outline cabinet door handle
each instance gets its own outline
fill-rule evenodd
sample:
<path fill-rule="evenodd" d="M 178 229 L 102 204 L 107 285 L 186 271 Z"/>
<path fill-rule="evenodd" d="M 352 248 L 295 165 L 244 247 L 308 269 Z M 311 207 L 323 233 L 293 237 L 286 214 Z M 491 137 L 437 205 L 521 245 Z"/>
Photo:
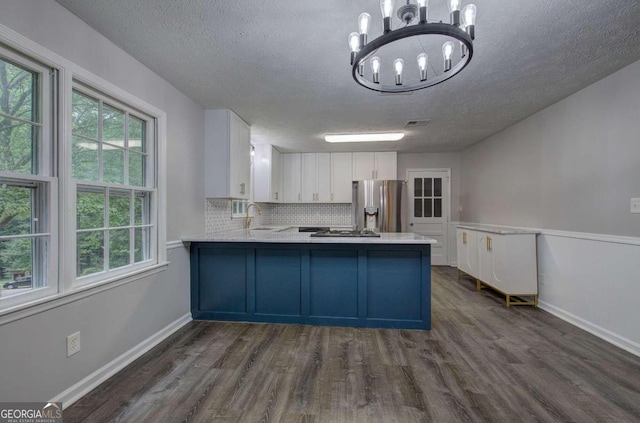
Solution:
<path fill-rule="evenodd" d="M 330 198 L 333 203 L 334 200 L 334 195 L 335 194 L 331 193 L 331 197 Z"/>
<path fill-rule="evenodd" d="M 372 179 L 375 179 L 375 172 L 376 171 L 372 170 Z"/>
<path fill-rule="evenodd" d="M 275 195 L 275 200 L 278 200 L 278 192 L 276 192 Z"/>
<path fill-rule="evenodd" d="M 298 201 L 301 201 L 301 193 L 298 193 Z"/>
<path fill-rule="evenodd" d="M 467 233 L 465 232 L 463 232 L 463 244 L 466 245 L 467 243 Z"/>
<path fill-rule="evenodd" d="M 491 253 L 492 249 L 492 238 L 489 238 L 489 250 Z"/>
<path fill-rule="evenodd" d="M 245 183 L 241 183 L 240 186 L 240 194 L 245 194 Z"/>

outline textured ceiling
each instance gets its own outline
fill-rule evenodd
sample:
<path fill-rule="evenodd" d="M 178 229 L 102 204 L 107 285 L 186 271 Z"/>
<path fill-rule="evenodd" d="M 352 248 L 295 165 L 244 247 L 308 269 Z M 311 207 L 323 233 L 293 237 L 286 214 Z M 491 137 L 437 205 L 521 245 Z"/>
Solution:
<path fill-rule="evenodd" d="M 370 40 L 381 33 L 379 0 L 220 0 L 56 0 L 205 108 L 231 108 L 252 126 L 252 137 L 256 143 L 272 143 L 282 151 L 338 151 L 395 150 L 407 152 L 435 152 L 458 151 L 487 137 L 631 63 L 640 59 L 640 2 L 633 0 L 590 1 L 586 0 L 475 0 L 478 10 L 474 59 L 467 68 L 446 83 L 407 95 L 380 95 L 359 86 L 352 79 L 346 35 L 355 30 L 358 15 L 365 10 L 373 16 Z M 411 129 L 403 141 L 395 143 L 329 145 L 322 140 L 325 133 L 402 130 L 408 120 L 431 119 L 428 125 Z M 430 19 L 449 20 L 444 0 L 430 0 Z"/>

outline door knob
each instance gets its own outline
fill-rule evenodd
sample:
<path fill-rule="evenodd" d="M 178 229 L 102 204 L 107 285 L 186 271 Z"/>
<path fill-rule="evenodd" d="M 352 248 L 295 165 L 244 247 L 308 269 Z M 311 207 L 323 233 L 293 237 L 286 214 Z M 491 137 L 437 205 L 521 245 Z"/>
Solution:
<path fill-rule="evenodd" d="M 410 223 L 410 226 L 414 226 L 414 223 Z"/>

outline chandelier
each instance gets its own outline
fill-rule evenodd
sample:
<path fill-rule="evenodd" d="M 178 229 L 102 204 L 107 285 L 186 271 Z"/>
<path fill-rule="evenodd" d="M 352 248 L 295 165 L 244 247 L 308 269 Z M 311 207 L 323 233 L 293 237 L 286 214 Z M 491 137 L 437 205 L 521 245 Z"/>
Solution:
<path fill-rule="evenodd" d="M 349 45 L 351 53 L 352 76 L 357 83 L 369 89 L 385 93 L 399 93 L 415 91 L 439 84 L 449 79 L 464 69 L 473 57 L 473 41 L 475 37 L 476 6 L 469 4 L 460 10 L 461 0 L 446 0 L 448 4 L 450 23 L 428 20 L 428 0 L 418 0 L 416 5 L 409 0 L 397 9 L 397 15 L 403 25 L 395 30 L 391 29 L 395 0 L 380 0 L 383 22 L 383 34 L 368 44 L 367 40 L 371 19 L 370 13 L 361 13 L 358 19 L 359 32 L 352 32 L 349 36 Z M 412 50 L 415 58 L 414 67 L 405 69 L 405 61 L 401 56 Z M 434 50 L 442 50 L 443 64 L 441 68 L 436 68 L 430 58 L 441 53 Z M 366 61 L 370 66 L 366 70 Z"/>

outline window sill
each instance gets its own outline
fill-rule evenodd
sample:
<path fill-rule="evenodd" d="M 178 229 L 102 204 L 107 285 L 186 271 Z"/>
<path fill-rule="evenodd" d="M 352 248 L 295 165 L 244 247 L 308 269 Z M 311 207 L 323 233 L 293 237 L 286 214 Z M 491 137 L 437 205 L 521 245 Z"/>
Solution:
<path fill-rule="evenodd" d="M 47 297 L 25 303 L 0 311 L 0 326 L 8 323 L 41 313 L 54 308 L 89 297 L 100 293 L 158 273 L 165 271 L 171 262 L 163 262 L 123 275 L 118 276 L 101 282 L 79 287 L 64 293 L 51 295 Z"/>

